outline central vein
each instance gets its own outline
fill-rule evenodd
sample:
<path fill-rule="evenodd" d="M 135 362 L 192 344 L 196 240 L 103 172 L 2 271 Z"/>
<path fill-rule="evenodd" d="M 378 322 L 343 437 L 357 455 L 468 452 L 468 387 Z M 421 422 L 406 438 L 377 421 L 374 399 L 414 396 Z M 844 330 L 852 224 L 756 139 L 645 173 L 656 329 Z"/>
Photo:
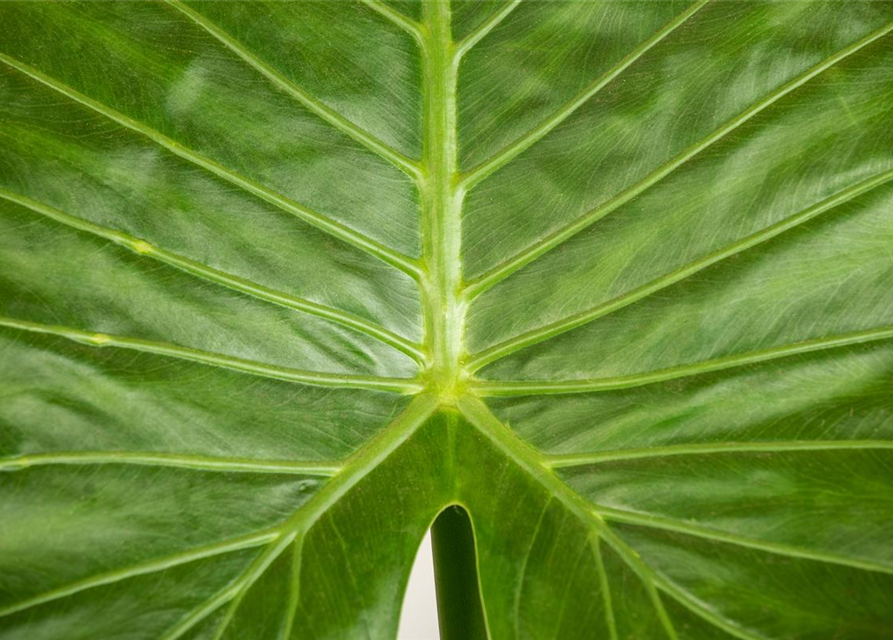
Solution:
<path fill-rule="evenodd" d="M 429 349 L 428 380 L 443 402 L 451 403 L 461 392 L 463 376 L 465 305 L 461 292 L 462 282 L 461 247 L 461 211 L 463 194 L 458 184 L 456 115 L 457 61 L 451 35 L 450 0 L 432 0 L 423 4 L 425 28 L 423 50 L 424 106 L 423 159 L 424 174 L 420 184 L 423 227 L 423 256 L 426 273 L 422 284 L 426 326 L 426 343 Z"/>

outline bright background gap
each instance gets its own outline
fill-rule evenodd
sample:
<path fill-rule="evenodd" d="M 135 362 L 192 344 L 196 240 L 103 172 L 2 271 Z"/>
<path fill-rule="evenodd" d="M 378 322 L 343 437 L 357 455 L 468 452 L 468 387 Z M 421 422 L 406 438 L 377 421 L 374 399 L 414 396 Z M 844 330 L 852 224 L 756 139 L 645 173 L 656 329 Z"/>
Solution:
<path fill-rule="evenodd" d="M 426 535 L 418 551 L 411 573 L 402 609 L 398 635 L 398 640 L 439 640 L 439 636 L 433 559 L 430 530 Z"/>

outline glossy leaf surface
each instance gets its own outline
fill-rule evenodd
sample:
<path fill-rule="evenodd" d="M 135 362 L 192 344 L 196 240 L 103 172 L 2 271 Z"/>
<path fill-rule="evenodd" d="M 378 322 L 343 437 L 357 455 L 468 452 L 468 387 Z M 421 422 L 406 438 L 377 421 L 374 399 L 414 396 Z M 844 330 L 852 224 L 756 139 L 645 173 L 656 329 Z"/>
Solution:
<path fill-rule="evenodd" d="M 2 2 L 0 14 L 0 640 L 266 640 L 394 637 L 412 560 L 423 534 L 444 509 L 463 507 L 473 531 L 473 549 L 455 537 L 460 525 L 435 531 L 445 638 L 641 640 L 883 640 L 893 631 L 893 2 L 507 0 L 171 2 Z"/>

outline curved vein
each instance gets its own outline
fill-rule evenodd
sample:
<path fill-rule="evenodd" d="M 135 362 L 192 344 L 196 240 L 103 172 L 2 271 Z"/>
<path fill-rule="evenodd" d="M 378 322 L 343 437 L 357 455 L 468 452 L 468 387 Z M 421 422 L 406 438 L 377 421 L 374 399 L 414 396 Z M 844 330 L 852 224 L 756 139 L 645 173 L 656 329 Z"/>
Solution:
<path fill-rule="evenodd" d="M 507 456 L 539 483 L 581 521 L 590 525 L 598 536 L 603 538 L 614 548 L 611 538 L 616 537 L 599 514 L 594 512 L 590 503 L 572 489 L 553 472 L 548 468 L 541 454 L 517 437 L 511 430 L 495 416 L 486 404 L 477 397 L 465 395 L 458 400 L 457 407 L 467 421 Z M 640 577 L 664 629 L 671 640 L 678 640 L 674 627 L 661 602 L 654 585 L 643 577 L 642 572 L 643 562 L 634 554 L 628 556 L 620 555 Z"/>
<path fill-rule="evenodd" d="M 383 142 L 369 132 L 362 129 L 326 105 L 303 90 L 284 75 L 265 62 L 207 17 L 177 0 L 164 0 L 170 5 L 208 33 L 283 92 L 295 99 L 306 108 L 336 129 L 355 140 L 380 157 L 390 162 L 414 179 L 420 178 L 420 170 L 417 163 Z"/>
<path fill-rule="evenodd" d="M 431 416 L 438 406 L 436 401 L 431 395 L 423 394 L 415 397 L 400 415 L 379 432 L 369 443 L 348 458 L 339 473 L 277 529 L 279 535 L 249 567 L 243 575 L 245 579 L 221 623 L 216 639 L 235 614 L 245 594 L 287 547 L 310 529 L 324 514 L 361 480 L 380 464 L 413 434 L 417 428 Z"/>
<path fill-rule="evenodd" d="M 421 25 L 415 21 L 389 6 L 379 0 L 359 0 L 360 2 L 376 12 L 390 22 L 396 25 L 412 36 L 417 43 L 421 44 L 423 40 Z"/>
<path fill-rule="evenodd" d="M 340 469 L 340 464 L 329 461 L 308 461 L 268 460 L 237 457 L 225 457 L 149 452 L 119 451 L 65 451 L 0 458 L 0 471 L 17 471 L 39 466 L 58 465 L 127 465 L 178 468 L 206 471 L 291 474 L 327 477 L 335 475 Z"/>
<path fill-rule="evenodd" d="M 751 453 L 773 453 L 807 451 L 870 450 L 893 450 L 893 441 L 873 440 L 830 440 L 826 441 L 774 441 L 752 442 L 729 442 L 673 445 L 634 449 L 607 450 L 587 453 L 561 454 L 547 454 L 545 458 L 548 466 L 553 469 L 575 467 L 608 462 L 678 456 L 697 455 Z"/>
<path fill-rule="evenodd" d="M 425 362 L 425 355 L 419 346 L 380 325 L 368 321 L 358 316 L 273 289 L 244 278 L 227 273 L 161 248 L 125 233 L 87 221 L 16 193 L 0 188 L 0 198 L 13 202 L 65 225 L 108 240 L 126 248 L 141 256 L 147 256 L 201 278 L 247 295 L 287 308 L 325 319 L 352 329 L 376 339 L 404 353 L 419 363 Z"/>
<path fill-rule="evenodd" d="M 290 570 L 288 605 L 285 614 L 285 619 L 282 636 L 282 640 L 290 640 L 300 599 L 300 579 L 303 551 L 302 546 L 303 538 L 294 542 L 292 546 L 292 559 Z"/>
<path fill-rule="evenodd" d="M 169 633 L 171 640 L 184 632 L 226 601 L 238 601 L 284 549 L 294 542 L 298 536 L 311 527 L 325 512 L 412 435 L 418 427 L 426 421 L 437 407 L 436 401 L 429 395 L 419 395 L 402 412 L 365 446 L 347 459 L 338 474 L 286 521 L 271 529 L 161 558 L 157 558 L 145 563 L 95 576 L 58 588 L 1 609 L 0 618 L 92 588 L 125 580 L 132 577 L 157 572 L 198 560 L 248 548 L 267 545 L 261 554 L 235 582 L 207 602 Z M 230 619 L 234 612 L 234 607 L 225 619 Z"/>
<path fill-rule="evenodd" d="M 580 393 L 625 389 L 769 361 L 794 355 L 879 341 L 893 338 L 893 325 L 873 329 L 831 336 L 760 350 L 727 356 L 710 360 L 632 375 L 580 380 L 550 381 L 479 381 L 469 386 L 484 396 L 512 396 Z"/>
<path fill-rule="evenodd" d="M 782 556 L 797 558 L 844 566 L 875 572 L 893 574 L 893 566 L 880 563 L 857 559 L 826 552 L 812 551 L 788 545 L 762 541 L 685 522 L 677 519 L 627 511 L 594 504 L 593 509 L 605 520 L 670 531 L 692 536 L 711 541 L 731 544 L 763 551 Z"/>
<path fill-rule="evenodd" d="M 465 54 L 479 42 L 490 33 L 521 4 L 522 0 L 511 0 L 498 11 L 491 16 L 475 30 L 467 36 L 456 46 L 454 56 L 455 63 L 458 63 Z"/>
<path fill-rule="evenodd" d="M 557 127 L 629 67 L 706 5 L 711 0 L 699 0 L 623 58 L 619 62 L 546 120 L 501 151 L 468 171 L 462 179 L 462 184 L 468 191 L 493 173 L 513 160 Z"/>
<path fill-rule="evenodd" d="M 267 378 L 303 384 L 327 387 L 365 389 L 406 394 L 419 392 L 423 388 L 417 381 L 410 379 L 317 372 L 278 366 L 178 345 L 137 338 L 84 331 L 66 326 L 50 325 L 0 316 L 0 326 L 37 333 L 58 336 L 93 347 L 117 347 L 179 359 L 227 369 Z"/>
<path fill-rule="evenodd" d="M 610 640 L 619 640 L 617 630 L 616 619 L 609 581 L 605 566 L 601 549 L 601 536 L 595 536 L 593 541 L 591 542 L 599 574 L 607 625 L 609 630 L 609 636 Z"/>
<path fill-rule="evenodd" d="M 278 534 L 274 529 L 232 539 L 161 558 L 156 558 L 148 562 L 90 577 L 46 592 L 0 609 L 0 618 L 31 608 L 76 594 L 89 589 L 114 583 L 138 576 L 162 571 L 195 561 L 228 553 L 269 544 L 278 538 Z"/>
<path fill-rule="evenodd" d="M 203 603 L 189 614 L 183 620 L 162 636 L 158 640 L 176 640 L 181 637 L 199 623 L 213 613 L 220 607 L 234 598 L 238 593 L 240 586 L 240 581 L 243 576 L 241 574 L 236 580 L 210 599 Z"/>
<path fill-rule="evenodd" d="M 641 194 L 709 147 L 787 95 L 846 58 L 893 31 L 892 22 L 831 56 L 761 99 L 703 139 L 670 160 L 641 180 L 567 225 L 539 240 L 518 254 L 466 284 L 465 294 L 471 299 L 489 289 L 515 272 L 576 235 L 607 215 Z"/>
<path fill-rule="evenodd" d="M 700 602 L 681 588 L 659 574 L 642 560 L 637 552 L 618 536 L 610 528 L 606 527 L 603 537 L 608 543 L 627 563 L 634 572 L 639 576 L 649 593 L 653 591 L 659 602 L 656 589 L 660 589 L 690 611 L 716 627 L 742 640 L 770 640 L 761 636 L 757 636 L 722 617 Z"/>
<path fill-rule="evenodd" d="M 683 280 L 711 266 L 766 242 L 872 190 L 893 180 L 893 169 L 875 175 L 835 194 L 779 222 L 687 264 L 609 301 L 577 314 L 503 341 L 473 356 L 467 366 L 471 372 L 518 351 L 580 327 L 632 304 Z"/>
<path fill-rule="evenodd" d="M 377 242 L 371 238 L 344 225 L 329 217 L 316 212 L 190 149 L 161 133 L 71 88 L 33 68 L 1 52 L 0 61 L 36 81 L 130 130 L 142 135 L 177 156 L 199 167 L 340 240 L 372 255 L 418 280 L 422 275 L 417 261 Z"/>

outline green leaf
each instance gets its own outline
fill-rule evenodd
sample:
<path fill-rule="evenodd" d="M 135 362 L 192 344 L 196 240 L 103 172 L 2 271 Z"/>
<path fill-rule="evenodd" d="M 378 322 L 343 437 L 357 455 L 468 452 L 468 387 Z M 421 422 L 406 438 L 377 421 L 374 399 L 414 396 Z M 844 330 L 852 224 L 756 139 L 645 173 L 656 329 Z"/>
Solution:
<path fill-rule="evenodd" d="M 443 638 L 659 640 L 882 640 L 893 631 L 893 1 L 394 1 L 170 2 L 2 2 L 0 11 L 0 640 L 267 640 L 395 637 L 404 587 L 420 540 L 433 523 Z"/>

